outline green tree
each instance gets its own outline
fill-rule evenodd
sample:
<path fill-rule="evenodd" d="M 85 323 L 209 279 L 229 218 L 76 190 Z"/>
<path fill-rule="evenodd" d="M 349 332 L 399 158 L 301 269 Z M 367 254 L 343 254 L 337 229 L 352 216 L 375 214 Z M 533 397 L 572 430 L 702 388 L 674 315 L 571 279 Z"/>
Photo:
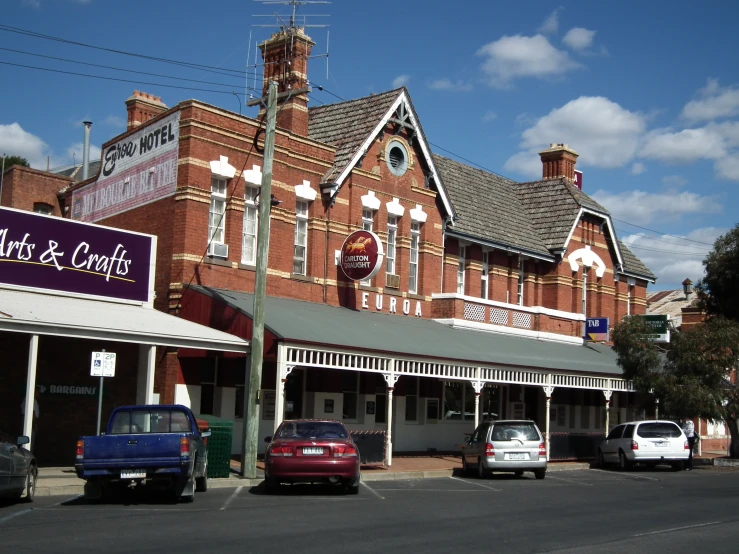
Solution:
<path fill-rule="evenodd" d="M 716 315 L 684 332 L 676 331 L 671 334 L 671 343 L 663 345 L 656 343 L 649 339 L 650 331 L 643 318 L 637 317 L 626 318 L 614 328 L 612 337 L 619 364 L 624 372 L 624 377 L 633 381 L 637 390 L 651 392 L 654 398 L 659 400 L 661 413 L 674 418 L 696 417 L 726 421 L 731 435 L 730 456 L 739 458 L 739 395 L 735 384 L 730 383 L 729 377 L 739 358 L 739 326 L 736 322 Z"/>
<path fill-rule="evenodd" d="M 721 315 L 732 320 L 739 321 L 739 224 L 730 231 L 716 240 L 712 250 L 703 261 L 705 269 L 705 277 L 697 283 L 696 288 L 702 307 L 710 315 Z"/>
<path fill-rule="evenodd" d="M 25 158 L 15 155 L 10 156 L 6 156 L 4 159 L 4 167 L 6 170 L 13 165 L 21 165 L 26 167 L 30 167 L 29 162 Z M 0 166 L 3 164 L 0 158 Z"/>

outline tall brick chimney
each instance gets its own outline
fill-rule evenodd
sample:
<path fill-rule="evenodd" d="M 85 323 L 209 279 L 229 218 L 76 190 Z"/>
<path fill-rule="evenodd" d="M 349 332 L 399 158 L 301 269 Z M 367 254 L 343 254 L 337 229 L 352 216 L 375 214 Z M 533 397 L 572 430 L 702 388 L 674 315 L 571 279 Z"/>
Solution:
<path fill-rule="evenodd" d="M 162 102 L 161 98 L 147 93 L 135 90 L 132 96 L 125 101 L 127 108 L 127 130 L 134 128 L 157 116 L 167 110 L 167 106 Z"/>
<path fill-rule="evenodd" d="M 277 119 L 277 126 L 300 136 L 308 136 L 308 98 L 306 93 L 294 94 L 294 91 L 307 88 L 308 84 L 307 70 L 308 58 L 315 43 L 304 32 L 301 28 L 289 26 L 274 34 L 267 40 L 259 45 L 264 62 L 263 96 L 267 96 L 269 81 L 277 81 L 279 103 Z"/>
<path fill-rule="evenodd" d="M 549 148 L 544 150 L 539 153 L 543 167 L 542 179 L 551 179 L 564 177 L 573 182 L 575 181 L 575 166 L 578 154 L 566 144 L 556 143 L 551 143 Z"/>

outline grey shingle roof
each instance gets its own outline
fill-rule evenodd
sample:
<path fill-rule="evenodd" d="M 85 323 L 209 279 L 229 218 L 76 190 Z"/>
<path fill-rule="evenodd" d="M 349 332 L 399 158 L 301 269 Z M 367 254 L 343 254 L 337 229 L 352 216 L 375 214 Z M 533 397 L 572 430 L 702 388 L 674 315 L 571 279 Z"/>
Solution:
<path fill-rule="evenodd" d="M 79 165 L 68 166 L 56 169 L 52 169 L 51 172 L 60 175 L 73 178 L 75 182 L 82 181 L 82 164 L 77 164 Z M 88 177 L 94 177 L 99 173 L 101 162 L 99 159 L 88 163 Z"/>
<path fill-rule="evenodd" d="M 567 190 L 568 183 L 563 179 L 552 179 L 518 184 L 517 189 L 521 202 L 522 207 L 540 236 L 545 248 L 552 249 L 563 247 L 580 209 L 580 205 L 573 195 Z"/>
<path fill-rule="evenodd" d="M 337 149 L 333 166 L 324 177 L 324 182 L 330 182 L 336 180 L 349 163 L 360 147 L 390 108 L 394 102 L 405 89 L 401 88 L 382 93 L 340 103 L 309 108 L 309 127 L 308 132 L 309 138 L 333 146 Z"/>
<path fill-rule="evenodd" d="M 504 177 L 475 168 L 439 155 L 433 154 L 433 161 L 450 196 L 451 200 L 460 219 L 456 222 L 451 232 L 456 232 L 520 249 L 546 255 L 550 255 L 541 238 L 532 224 L 531 217 L 522 207 L 516 183 Z"/>
<path fill-rule="evenodd" d="M 652 280 L 656 280 L 656 277 L 622 241 L 618 240 L 619 248 L 621 252 L 623 260 L 624 271 L 630 274 L 644 277 Z"/>

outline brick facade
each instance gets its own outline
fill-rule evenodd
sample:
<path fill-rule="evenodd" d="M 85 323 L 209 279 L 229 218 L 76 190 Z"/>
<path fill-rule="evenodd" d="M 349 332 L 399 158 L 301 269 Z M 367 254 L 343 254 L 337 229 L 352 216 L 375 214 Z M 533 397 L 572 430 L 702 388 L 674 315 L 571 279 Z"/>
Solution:
<path fill-rule="evenodd" d="M 30 211 L 41 211 L 61 218 L 63 208 L 60 204 L 57 195 L 64 188 L 72 184 L 72 179 L 18 165 L 5 170 L 0 198 L 0 205 Z"/>

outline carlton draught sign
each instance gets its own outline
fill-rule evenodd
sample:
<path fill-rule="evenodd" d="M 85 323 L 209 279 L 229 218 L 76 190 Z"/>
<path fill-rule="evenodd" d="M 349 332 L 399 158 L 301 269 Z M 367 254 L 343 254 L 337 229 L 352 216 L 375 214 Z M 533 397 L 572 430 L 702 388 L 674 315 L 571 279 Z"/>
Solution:
<path fill-rule="evenodd" d="M 382 243 L 377 235 L 370 231 L 360 230 L 352 233 L 345 239 L 341 250 L 339 264 L 345 275 L 351 280 L 365 280 L 370 279 L 376 275 L 382 263 L 384 255 Z"/>

